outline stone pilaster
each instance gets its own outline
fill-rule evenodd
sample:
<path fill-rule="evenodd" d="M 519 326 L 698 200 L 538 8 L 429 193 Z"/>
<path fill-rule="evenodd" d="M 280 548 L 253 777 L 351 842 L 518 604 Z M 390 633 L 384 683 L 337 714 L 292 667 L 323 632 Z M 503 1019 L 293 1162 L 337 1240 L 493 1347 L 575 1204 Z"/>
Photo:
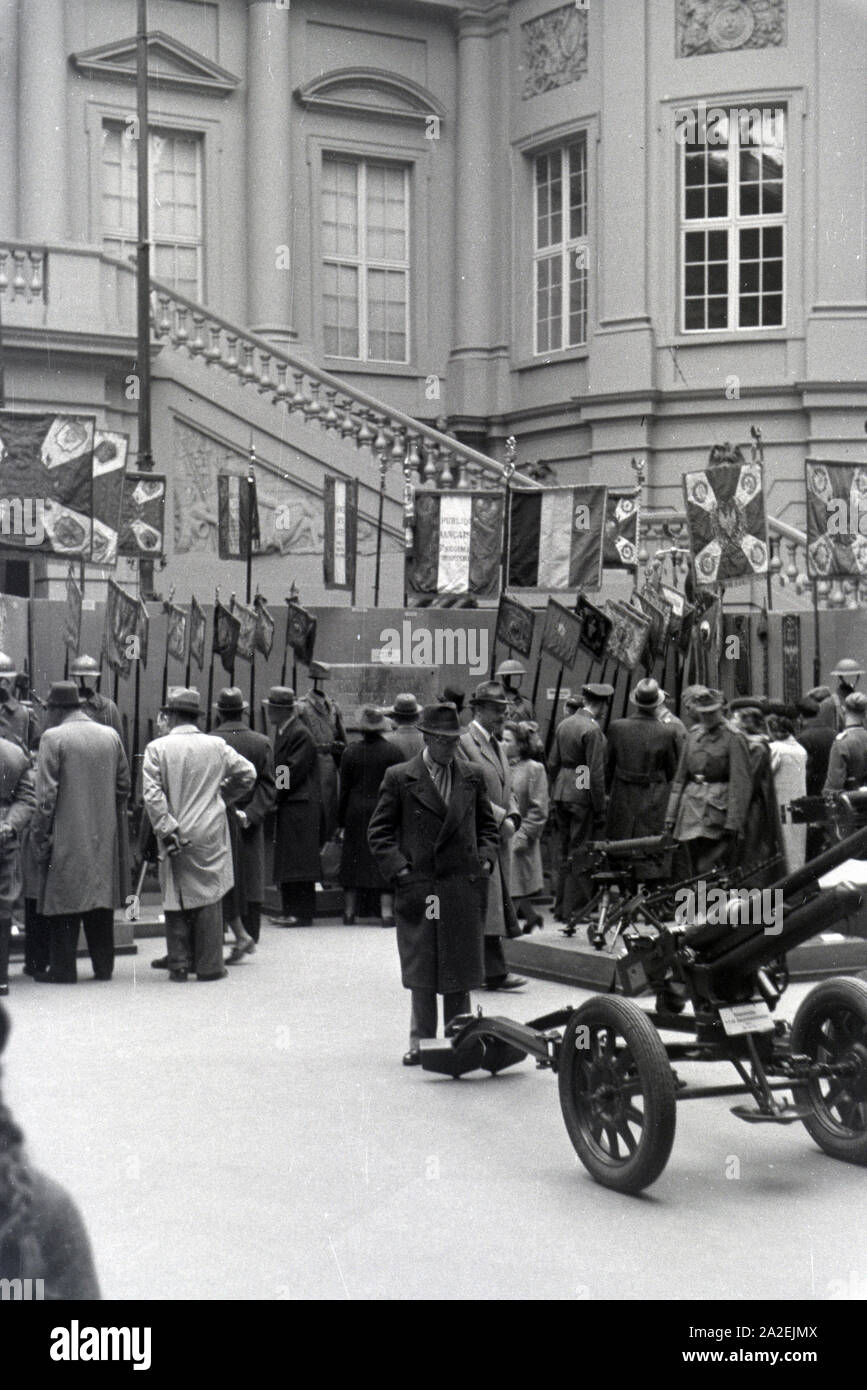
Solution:
<path fill-rule="evenodd" d="M 19 83 L 18 100 L 19 234 L 24 239 L 51 241 L 64 240 L 67 235 L 68 192 L 67 187 L 67 51 L 65 37 L 65 0 L 39 0 L 38 4 L 29 1 L 19 6 Z"/>
<path fill-rule="evenodd" d="M 248 0 L 247 87 L 247 215 L 248 319 L 252 329 L 279 342 L 291 343 L 297 336 L 291 322 L 294 265 L 291 168 L 292 86 L 291 79 L 290 8 L 277 7 L 272 0 Z"/>
<path fill-rule="evenodd" d="M 0 200 L 0 235 L 15 238 L 18 228 L 18 180 L 17 175 L 18 133 L 18 47 L 17 22 L 18 0 L 0 0 L 0 130 L 4 131 L 0 143 L 0 187 L 3 191 Z"/>

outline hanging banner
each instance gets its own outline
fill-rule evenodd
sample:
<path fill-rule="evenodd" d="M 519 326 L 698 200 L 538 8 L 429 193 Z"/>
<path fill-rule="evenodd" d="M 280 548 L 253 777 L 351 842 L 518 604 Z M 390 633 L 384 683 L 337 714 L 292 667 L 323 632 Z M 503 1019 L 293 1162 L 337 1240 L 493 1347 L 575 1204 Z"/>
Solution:
<path fill-rule="evenodd" d="M 595 660 L 603 660 L 612 625 L 605 613 L 579 594 L 576 601 L 575 611 L 581 623 L 581 630 L 579 644 Z"/>
<path fill-rule="evenodd" d="M 201 671 L 204 666 L 204 659 L 206 628 L 206 619 L 204 611 L 199 604 L 196 598 L 192 595 L 189 615 L 190 629 L 189 639 L 190 647 L 190 655 Z"/>
<path fill-rule="evenodd" d="M 130 437 L 126 434 L 98 429 L 95 434 L 92 471 L 93 518 L 90 559 L 95 563 L 104 566 L 114 566 L 117 561 L 123 497 L 123 489 Z"/>
<path fill-rule="evenodd" d="M 90 557 L 93 505 L 93 451 L 96 422 L 94 417 L 50 414 L 20 414 L 0 410 L 0 474 L 3 496 L 0 500 L 0 546 L 50 552 L 60 555 Z"/>
<path fill-rule="evenodd" d="M 295 603 L 288 603 L 287 608 L 286 645 L 293 651 L 297 660 L 307 665 L 313 658 L 315 644 L 317 623 L 315 617 Z"/>
<path fill-rule="evenodd" d="M 799 614 L 783 614 L 781 628 L 783 680 L 783 701 L 790 705 L 795 705 L 801 696 L 801 619 Z"/>
<path fill-rule="evenodd" d="M 355 586 L 357 539 L 358 481 L 329 476 L 325 479 L 324 498 L 324 527 L 323 576 L 326 589 L 353 590 Z"/>
<path fill-rule="evenodd" d="M 448 594 L 495 598 L 499 593 L 502 561 L 504 513 L 504 498 L 501 493 L 464 491 L 446 492 L 418 491 L 415 496 L 415 521 L 412 550 L 406 558 L 406 591 L 414 596 Z"/>
<path fill-rule="evenodd" d="M 531 655 L 535 618 L 533 610 L 502 594 L 500 598 L 497 614 L 495 633 L 495 642 L 505 645 L 527 659 Z"/>
<path fill-rule="evenodd" d="M 132 558 L 155 557 L 162 555 L 164 546 L 166 476 L 149 473 L 127 473 L 123 480 L 120 528 L 117 554 Z"/>
<path fill-rule="evenodd" d="M 644 614 L 650 622 L 647 639 L 647 658 L 652 663 L 664 656 L 670 627 L 671 607 L 664 597 L 645 588 L 641 593 L 634 593 L 631 600 L 632 606 Z"/>
<path fill-rule="evenodd" d="M 737 697 L 750 695 L 754 693 L 751 653 L 751 636 L 749 614 L 722 614 L 723 626 L 722 643 L 726 658 L 726 668 L 733 671 L 733 695 Z"/>
<path fill-rule="evenodd" d="M 745 581 L 768 572 L 769 554 L 762 465 L 756 462 L 727 462 L 708 466 L 704 471 L 683 474 L 686 515 L 697 582 L 704 585 Z"/>
<path fill-rule="evenodd" d="M 255 641 L 256 649 L 262 653 L 266 659 L 270 656 L 273 645 L 275 630 L 275 621 L 269 610 L 263 597 L 257 594 L 254 599 L 254 606 L 257 619 Z"/>
<path fill-rule="evenodd" d="M 146 668 L 147 664 L 149 645 L 149 629 L 150 621 L 146 604 L 140 598 L 139 606 L 137 632 L 139 644 L 139 657 L 142 667 Z"/>
<path fill-rule="evenodd" d="M 66 609 L 63 638 L 65 646 L 73 653 L 78 654 L 80 641 L 82 602 L 82 593 L 71 571 L 67 574 L 66 585 Z"/>
<path fill-rule="evenodd" d="M 625 603 L 617 601 L 607 600 L 605 604 L 605 613 L 611 623 L 611 629 L 605 653 L 606 659 L 612 659 L 630 670 L 634 670 L 641 660 L 644 652 L 651 623 L 646 616 Z"/>
<path fill-rule="evenodd" d="M 169 655 L 181 662 L 186 661 L 187 617 L 187 611 L 178 605 L 166 604 L 165 609 L 167 616 L 167 651 Z"/>
<path fill-rule="evenodd" d="M 137 637 L 140 606 L 138 600 L 133 598 L 112 580 L 108 580 L 108 587 L 103 645 L 103 653 L 109 667 L 125 678 L 129 675 L 133 645 L 128 639 Z"/>
<path fill-rule="evenodd" d="M 601 587 L 607 491 L 604 487 L 579 486 L 568 488 L 547 488 L 528 491 L 513 489 L 511 493 L 510 528 L 507 582 L 510 588 L 542 589 L 550 592 L 583 589 L 595 590 Z"/>
<path fill-rule="evenodd" d="M 562 666 L 569 668 L 575 667 L 579 649 L 581 633 L 581 623 L 575 615 L 554 599 L 549 599 L 546 610 L 540 650 L 549 653 Z"/>
<path fill-rule="evenodd" d="M 218 489 L 218 551 L 220 559 L 247 559 L 248 549 L 253 553 L 260 543 L 260 531 L 257 496 L 255 480 L 251 484 L 246 476 L 234 474 L 222 474 L 217 477 Z"/>
<path fill-rule="evenodd" d="M 240 623 L 236 645 L 236 656 L 248 662 L 252 662 L 256 648 L 257 613 L 253 607 L 249 607 L 239 602 L 233 596 L 231 611 Z"/>
<path fill-rule="evenodd" d="M 834 463 L 808 459 L 806 463 L 807 571 L 810 578 L 855 576 L 861 578 L 867 576 L 867 463 Z"/>
<path fill-rule="evenodd" d="M 231 674 L 233 669 L 240 626 L 239 619 L 217 600 L 214 608 L 213 653 L 219 655 L 224 669 Z"/>
<path fill-rule="evenodd" d="M 608 490 L 606 503 L 603 551 L 603 566 L 615 568 L 636 568 L 638 563 L 639 535 L 639 488 L 620 490 Z"/>

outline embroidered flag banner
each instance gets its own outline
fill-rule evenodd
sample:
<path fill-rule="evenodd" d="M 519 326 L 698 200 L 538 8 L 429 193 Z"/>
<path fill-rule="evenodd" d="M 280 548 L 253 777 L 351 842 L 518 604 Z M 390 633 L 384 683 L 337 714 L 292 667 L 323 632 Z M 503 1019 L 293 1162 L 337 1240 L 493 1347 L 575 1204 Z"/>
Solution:
<path fill-rule="evenodd" d="M 592 656 L 594 660 L 604 660 L 612 623 L 605 613 L 579 594 L 576 603 L 575 611 L 581 622 L 580 646 Z"/>
<path fill-rule="evenodd" d="M 605 654 L 607 659 L 612 659 L 631 670 L 635 669 L 643 655 L 650 626 L 649 619 L 628 604 L 618 601 L 606 600 L 605 612 L 611 623 L 611 629 Z"/>
<path fill-rule="evenodd" d="M 257 497 L 255 480 L 235 474 L 222 474 L 217 477 L 218 489 L 218 551 L 220 559 L 244 559 L 260 544 L 260 532 Z"/>
<path fill-rule="evenodd" d="M 239 618 L 217 600 L 214 609 L 214 623 L 212 652 L 220 656 L 223 667 L 227 672 L 232 673 L 240 628 Z"/>
<path fill-rule="evenodd" d="M 206 628 L 206 615 L 196 599 L 193 595 L 191 599 L 189 618 L 190 626 L 189 642 L 190 646 L 190 655 L 201 671 L 204 666 L 204 659 Z"/>
<path fill-rule="evenodd" d="M 622 568 L 635 568 L 638 562 L 639 534 L 639 488 L 620 490 L 608 490 L 606 505 L 603 550 L 603 563 L 605 567 Z"/>
<path fill-rule="evenodd" d="M 607 491 L 604 487 L 581 486 L 568 488 L 547 488 L 534 491 L 512 490 L 510 533 L 507 581 L 510 587 L 563 591 L 580 588 L 594 590 L 601 586 Z"/>
<path fill-rule="evenodd" d="M 262 595 L 257 594 L 254 599 L 254 605 L 257 621 L 255 639 L 256 649 L 263 653 L 266 659 L 270 656 L 273 645 L 275 630 L 275 621 L 268 608 Z"/>
<path fill-rule="evenodd" d="M 160 556 L 163 552 L 163 544 L 165 519 L 166 476 L 149 473 L 133 473 L 127 472 L 123 480 L 121 514 L 118 554 L 135 558 Z"/>
<path fill-rule="evenodd" d="M 66 581 L 66 609 L 63 640 L 66 647 L 72 652 L 77 654 L 79 650 L 81 623 L 82 601 L 82 593 L 70 569 Z"/>
<path fill-rule="evenodd" d="M 126 472 L 129 438 L 126 434 L 98 429 L 95 434 L 92 467 L 93 516 L 90 559 L 96 564 L 113 567 L 117 561 L 124 479 Z"/>
<path fill-rule="evenodd" d="M 315 644 L 317 621 L 312 615 L 295 603 L 287 603 L 286 644 L 303 664 L 308 664 L 313 658 Z"/>
<path fill-rule="evenodd" d="M 708 466 L 705 470 L 682 475 L 686 513 L 697 582 L 704 585 L 745 581 L 768 572 L 769 555 L 762 465 L 756 462 L 727 462 Z"/>
<path fill-rule="evenodd" d="M 500 598 L 495 629 L 495 641 L 507 646 L 525 657 L 529 657 L 531 653 L 535 619 L 534 611 L 503 594 Z"/>
<path fill-rule="evenodd" d="M 167 637 L 167 653 L 179 661 L 185 661 L 186 657 L 187 622 L 187 613 L 185 609 L 177 605 L 171 604 L 165 604 L 165 610 L 168 616 Z"/>
<path fill-rule="evenodd" d="M 783 676 L 783 700 L 789 704 L 795 704 L 800 697 L 802 689 L 801 664 L 801 620 L 799 614 L 783 614 L 781 621 L 781 637 Z"/>
<path fill-rule="evenodd" d="M 646 588 L 640 593 L 634 593 L 631 600 L 632 606 L 645 614 L 650 624 L 647 640 L 648 659 L 653 663 L 658 658 L 664 656 L 670 627 L 671 607 L 667 600 L 659 594 Z"/>
<path fill-rule="evenodd" d="M 137 631 L 139 643 L 139 658 L 144 669 L 147 665 L 149 645 L 149 625 L 150 621 L 148 611 L 144 601 L 140 599 L 139 604 Z"/>
<path fill-rule="evenodd" d="M 110 668 L 126 678 L 130 670 L 132 645 L 128 639 L 137 636 L 139 620 L 139 603 L 113 581 L 109 579 L 103 642 L 103 653 Z"/>
<path fill-rule="evenodd" d="M 46 551 L 61 555 L 90 557 L 93 507 L 93 452 L 96 421 L 91 415 L 23 414 L 0 411 L 0 474 L 3 496 L 0 506 L 0 546 Z"/>
<path fill-rule="evenodd" d="M 867 575 L 867 464 L 822 462 L 808 459 L 806 465 L 807 527 L 807 568 L 810 578 Z"/>
<path fill-rule="evenodd" d="M 238 602 L 233 596 L 231 612 L 239 620 L 239 628 L 236 646 L 236 656 L 248 662 L 252 662 L 256 648 L 257 615 L 255 609 Z"/>
<path fill-rule="evenodd" d="M 553 599 L 549 599 L 546 611 L 541 641 L 541 650 L 551 655 L 564 667 L 571 668 L 575 665 L 579 650 L 581 631 L 581 623 L 575 614 Z"/>
<path fill-rule="evenodd" d="M 355 585 L 357 542 L 358 479 L 349 480 L 330 476 L 325 479 L 324 508 L 323 578 L 326 589 L 352 590 Z"/>
<path fill-rule="evenodd" d="M 415 496 L 415 519 L 412 548 L 407 557 L 406 568 L 407 592 L 415 596 L 438 594 L 470 595 L 487 598 L 497 597 L 500 587 L 504 518 L 504 499 L 501 493 L 464 491 L 446 492 L 418 492 Z"/>

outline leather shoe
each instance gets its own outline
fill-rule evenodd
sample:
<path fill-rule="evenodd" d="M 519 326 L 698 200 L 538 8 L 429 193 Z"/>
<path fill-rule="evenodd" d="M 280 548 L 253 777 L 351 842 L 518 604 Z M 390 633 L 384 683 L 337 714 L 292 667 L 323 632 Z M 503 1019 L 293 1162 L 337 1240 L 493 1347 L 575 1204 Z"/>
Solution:
<path fill-rule="evenodd" d="M 407 1067 L 417 1066 L 421 1064 L 421 1057 L 418 1049 L 412 1049 L 405 1053 L 402 1059 L 402 1064 Z"/>
<path fill-rule="evenodd" d="M 169 970 L 169 980 L 173 982 L 187 982 L 189 977 L 189 972 L 185 969 Z"/>
<path fill-rule="evenodd" d="M 0 997 L 7 997 L 9 994 L 9 988 L 8 984 L 0 984 Z"/>
<path fill-rule="evenodd" d="M 201 982 L 208 982 L 225 978 L 228 974 L 227 969 L 223 968 L 220 972 L 212 974 L 197 974 L 197 980 Z"/>
<path fill-rule="evenodd" d="M 486 982 L 485 988 L 491 991 L 506 991 L 521 989 L 527 982 L 525 978 L 512 974 L 510 974 L 500 980 L 495 982 Z"/>
<path fill-rule="evenodd" d="M 169 960 L 168 955 L 155 959 L 150 962 L 150 968 L 168 970 L 169 968 Z"/>

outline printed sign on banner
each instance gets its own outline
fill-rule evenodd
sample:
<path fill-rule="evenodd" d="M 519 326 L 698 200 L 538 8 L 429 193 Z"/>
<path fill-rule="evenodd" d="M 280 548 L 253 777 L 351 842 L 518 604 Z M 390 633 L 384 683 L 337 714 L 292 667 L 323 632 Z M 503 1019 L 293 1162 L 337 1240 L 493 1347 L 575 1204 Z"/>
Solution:
<path fill-rule="evenodd" d="M 325 587 L 329 589 L 352 590 L 355 584 L 357 538 L 358 479 L 349 480 L 330 476 L 325 479 L 324 508 L 323 574 Z"/>

